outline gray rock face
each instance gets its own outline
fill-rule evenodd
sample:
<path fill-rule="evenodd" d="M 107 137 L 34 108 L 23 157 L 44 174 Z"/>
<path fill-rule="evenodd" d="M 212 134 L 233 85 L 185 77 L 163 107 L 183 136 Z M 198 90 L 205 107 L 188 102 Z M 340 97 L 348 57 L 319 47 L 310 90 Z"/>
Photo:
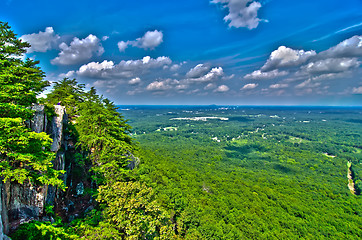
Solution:
<path fill-rule="evenodd" d="M 58 116 L 54 116 L 52 121 L 51 128 L 52 129 L 51 134 L 50 134 L 53 140 L 52 146 L 51 147 L 51 151 L 56 152 L 60 149 L 62 144 L 63 138 L 63 126 L 64 124 L 67 120 L 67 118 L 64 106 L 56 105 L 55 106 L 55 112 L 57 115 Z"/>
<path fill-rule="evenodd" d="M 34 110 L 35 111 L 33 120 L 32 120 L 30 124 L 32 131 L 36 132 L 37 133 L 44 132 L 46 131 L 47 123 L 47 119 L 45 113 L 45 109 L 44 105 L 40 105 L 36 104 L 32 106 L 32 110 Z"/>
<path fill-rule="evenodd" d="M 22 223 L 34 219 L 38 219 L 43 213 L 45 205 L 45 200 L 47 193 L 48 186 L 35 187 L 27 184 L 22 185 L 13 183 L 6 189 L 7 198 L 6 196 L 6 206 L 10 225 L 10 229 L 14 229 L 18 227 Z"/>
<path fill-rule="evenodd" d="M 20 224 L 33 219 L 39 219 L 42 217 L 46 203 L 54 203 L 54 199 L 56 198 L 57 188 L 50 186 L 34 186 L 27 184 L 22 185 L 8 182 L 3 185 L 0 180 L 0 240 L 8 239 L 7 235 L 12 229 L 16 229 Z M 53 117 L 52 123 L 48 124 L 43 105 L 35 105 L 31 108 L 35 111 L 34 119 L 30 122 L 30 126 L 33 131 L 39 133 L 47 130 L 53 140 L 51 151 L 58 152 L 53 162 L 55 170 L 65 170 L 65 160 L 64 153 L 60 152 L 61 146 L 64 145 L 63 127 L 67 120 L 67 117 L 64 106 L 55 105 L 55 111 L 57 116 Z"/>

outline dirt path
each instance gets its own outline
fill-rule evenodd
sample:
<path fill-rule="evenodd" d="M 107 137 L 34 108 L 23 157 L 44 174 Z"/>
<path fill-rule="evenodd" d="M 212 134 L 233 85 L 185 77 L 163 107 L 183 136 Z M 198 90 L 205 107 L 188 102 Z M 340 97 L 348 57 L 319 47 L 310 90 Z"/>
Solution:
<path fill-rule="evenodd" d="M 355 191 L 354 182 L 352 177 L 351 166 L 351 162 L 349 162 L 347 164 L 348 168 L 348 172 L 347 176 L 348 178 L 348 187 L 351 192 L 351 193 L 355 195 L 356 192 Z"/>

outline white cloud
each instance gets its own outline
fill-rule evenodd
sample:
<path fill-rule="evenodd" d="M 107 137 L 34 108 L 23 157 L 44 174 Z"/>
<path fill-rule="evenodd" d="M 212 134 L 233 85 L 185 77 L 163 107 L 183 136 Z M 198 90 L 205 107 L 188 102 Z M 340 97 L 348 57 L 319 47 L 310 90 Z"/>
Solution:
<path fill-rule="evenodd" d="M 235 74 L 231 74 L 230 76 L 224 76 L 223 75 L 222 80 L 226 80 L 224 81 L 229 80 L 235 77 Z"/>
<path fill-rule="evenodd" d="M 161 80 L 155 81 L 149 84 L 146 88 L 146 90 L 151 91 L 163 91 L 171 89 L 173 85 L 175 85 L 179 83 L 180 82 L 174 79 L 167 79 L 165 80 Z"/>
<path fill-rule="evenodd" d="M 75 72 L 76 71 L 71 70 L 73 71 L 68 71 L 65 75 L 64 73 L 60 74 L 59 75 L 60 78 L 70 78 L 74 76 Z"/>
<path fill-rule="evenodd" d="M 130 45 L 134 47 L 142 48 L 146 50 L 146 49 L 150 49 L 153 50 L 163 42 L 163 35 L 162 31 L 155 30 L 153 31 L 147 31 L 144 35 L 144 36 L 133 41 L 122 41 L 118 42 L 118 47 L 120 51 L 121 52 L 125 51 L 126 48 Z"/>
<path fill-rule="evenodd" d="M 262 72 L 261 70 L 257 70 L 251 73 L 244 76 L 245 79 L 251 79 L 258 80 L 271 79 L 287 75 L 289 73 L 286 71 L 278 71 L 276 68 L 275 70 L 267 72 Z"/>
<path fill-rule="evenodd" d="M 352 89 L 352 93 L 355 94 L 362 94 L 362 86 L 360 87 L 355 87 Z"/>
<path fill-rule="evenodd" d="M 223 69 L 222 67 L 216 67 L 214 68 L 213 68 L 206 74 L 197 78 L 190 78 L 187 80 L 194 82 L 207 82 L 216 81 L 220 79 L 224 74 Z"/>
<path fill-rule="evenodd" d="M 82 65 L 77 72 L 77 74 L 81 76 L 94 77 L 107 77 L 107 71 L 113 69 L 115 65 L 114 65 L 113 61 L 109 61 L 105 60 L 101 63 L 97 62 L 91 62 L 85 65 Z"/>
<path fill-rule="evenodd" d="M 181 84 L 176 85 L 175 89 L 178 90 L 185 90 L 189 88 L 189 85 L 184 83 L 179 83 Z"/>
<path fill-rule="evenodd" d="M 163 42 L 163 33 L 160 31 L 156 30 L 154 31 L 150 31 L 146 32 L 144 36 L 142 38 L 138 38 L 135 45 L 142 48 L 147 49 L 153 49 L 158 46 Z"/>
<path fill-rule="evenodd" d="M 319 60 L 321 61 L 312 62 L 306 65 L 301 68 L 302 72 L 306 72 L 313 75 L 317 75 L 334 73 L 338 73 L 347 71 L 353 68 L 356 68 L 360 66 L 361 62 L 358 61 L 357 58 L 327 58 L 329 59 Z"/>
<path fill-rule="evenodd" d="M 350 57 L 348 58 L 357 57 L 362 57 L 362 36 L 358 36 L 356 35 L 352 37 L 343 41 L 335 46 L 330 48 L 327 50 L 320 53 L 320 57 L 327 58 L 341 58 Z"/>
<path fill-rule="evenodd" d="M 119 43 L 118 41 L 118 45 L 117 43 L 120 52 L 124 52 L 125 50 L 128 46 L 128 42 L 120 41 Z"/>
<path fill-rule="evenodd" d="M 134 78 L 128 81 L 129 84 L 132 85 L 136 85 L 140 83 L 141 81 L 142 80 L 138 77 Z"/>
<path fill-rule="evenodd" d="M 161 68 L 165 65 L 170 65 L 172 62 L 170 58 L 162 56 L 154 59 L 146 55 L 144 58 L 136 60 L 130 60 L 126 61 L 122 60 L 121 62 L 115 65 L 112 61 L 106 61 L 106 60 L 101 63 L 96 62 L 92 62 L 82 66 L 80 68 L 77 72 L 78 75 L 87 77 L 107 79 L 112 78 L 131 78 L 137 75 L 145 73 L 149 69 Z"/>
<path fill-rule="evenodd" d="M 229 10 L 229 14 L 224 17 L 225 22 L 229 22 L 229 27 L 237 27 L 235 28 L 243 27 L 247 27 L 248 29 L 252 29 L 256 28 L 261 20 L 257 16 L 258 11 L 261 7 L 261 3 L 256 1 L 250 0 L 213 0 L 212 3 L 219 3 Z"/>
<path fill-rule="evenodd" d="M 239 90 L 255 89 L 253 88 L 255 88 L 259 85 L 255 83 L 250 83 L 245 85 Z"/>
<path fill-rule="evenodd" d="M 204 75 L 209 71 L 211 67 L 208 65 L 203 64 L 199 64 L 192 68 L 187 72 L 186 77 L 191 78 L 199 78 Z"/>
<path fill-rule="evenodd" d="M 105 41 L 109 39 L 109 36 L 103 36 L 102 39 L 102 41 Z"/>
<path fill-rule="evenodd" d="M 171 72 L 172 71 L 176 71 L 179 70 L 182 65 L 182 63 L 180 64 L 175 64 L 170 67 Z"/>
<path fill-rule="evenodd" d="M 75 37 L 69 46 L 64 42 L 59 45 L 59 47 L 61 50 L 58 57 L 57 57 L 50 62 L 53 64 L 68 65 L 77 64 L 90 59 L 94 55 L 92 54 L 96 54 L 99 56 L 104 53 L 104 49 L 101 44 L 99 39 L 95 35 L 90 34 L 87 38 L 81 40 Z"/>
<path fill-rule="evenodd" d="M 265 64 L 261 69 L 264 72 L 285 67 L 299 66 L 307 61 L 307 60 L 316 55 L 316 52 L 312 50 L 313 51 L 296 50 L 282 46 L 279 47 L 279 48 L 271 53 L 269 58 Z"/>
<path fill-rule="evenodd" d="M 286 88 L 290 85 L 286 84 L 273 84 L 269 86 L 269 88 L 274 89 Z"/>
<path fill-rule="evenodd" d="M 38 52 L 45 52 L 53 48 L 56 43 L 60 38 L 59 35 L 54 34 L 54 29 L 51 27 L 47 27 L 44 32 L 39 31 L 39 33 L 35 33 L 21 36 L 20 39 L 23 41 L 28 42 L 31 46 L 31 47 L 27 49 L 27 53 Z"/>
<path fill-rule="evenodd" d="M 204 87 L 204 90 L 209 90 L 217 87 L 216 86 L 214 83 L 210 83 L 208 84 Z"/>
<path fill-rule="evenodd" d="M 225 85 L 221 85 L 217 87 L 214 91 L 215 92 L 220 92 L 220 93 L 229 91 L 229 87 Z"/>

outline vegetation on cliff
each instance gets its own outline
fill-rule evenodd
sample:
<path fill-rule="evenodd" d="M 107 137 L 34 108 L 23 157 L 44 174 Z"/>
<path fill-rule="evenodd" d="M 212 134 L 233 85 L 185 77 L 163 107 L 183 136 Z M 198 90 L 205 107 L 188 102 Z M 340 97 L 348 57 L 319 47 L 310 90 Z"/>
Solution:
<path fill-rule="evenodd" d="M 54 154 L 50 152 L 51 140 L 45 133 L 38 133 L 32 132 L 26 124 L 32 117 L 31 105 L 38 102 L 36 97 L 49 83 L 43 80 L 44 74 L 37 65 L 39 63 L 30 59 L 22 60 L 22 55 L 30 45 L 18 39 L 7 23 L 0 22 L 0 176 L 3 181 L 14 181 L 20 183 L 49 184 L 64 188 L 63 183 L 58 177 L 62 172 L 54 170 L 51 162 L 54 158 Z"/>
<path fill-rule="evenodd" d="M 65 105 L 70 118 L 66 130 L 75 149 L 66 155 L 66 161 L 72 163 L 72 170 L 70 174 L 78 174 L 80 178 L 85 179 L 90 178 L 91 184 L 87 194 L 92 194 L 97 203 L 93 204 L 94 209 L 71 223 L 64 224 L 54 211 L 45 214 L 58 220 L 53 223 L 36 221 L 24 224 L 11 236 L 15 239 L 77 239 L 81 238 L 92 239 L 131 239 L 150 238 L 155 239 L 164 237 L 170 240 L 172 233 L 168 215 L 158 204 L 151 188 L 136 181 L 130 172 L 128 164 L 136 159 L 137 146 L 129 135 L 130 127 L 118 112 L 116 107 L 111 101 L 96 94 L 94 87 L 88 91 L 84 91 L 84 85 L 78 84 L 75 79 L 63 79 L 55 84 L 52 92 L 41 102 L 49 107 L 55 104 Z M 45 133 L 34 133 L 26 124 L 33 118 L 32 104 L 38 103 L 37 95 L 43 91 L 50 84 L 43 79 L 45 73 L 37 66 L 38 62 L 29 59 L 21 60 L 29 45 L 18 39 L 7 23 L 0 22 L 0 159 L 0 176 L 3 181 L 13 181 L 23 184 L 27 182 L 37 185 L 53 185 L 65 190 L 64 182 L 58 177 L 65 171 L 58 171 L 54 170 L 51 162 L 55 157 L 54 153 L 50 152 L 51 138 Z M 76 168 L 85 174 L 75 173 Z"/>

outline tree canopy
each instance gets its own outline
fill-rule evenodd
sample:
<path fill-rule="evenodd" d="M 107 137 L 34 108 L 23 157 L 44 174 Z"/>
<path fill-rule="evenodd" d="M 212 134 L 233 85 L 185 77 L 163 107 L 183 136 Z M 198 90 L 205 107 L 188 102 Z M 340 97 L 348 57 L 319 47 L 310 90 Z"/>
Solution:
<path fill-rule="evenodd" d="M 7 23 L 0 22 L 0 171 L 0 177 L 5 181 L 9 180 L 21 183 L 28 181 L 40 184 L 51 184 L 63 187 L 62 182 L 58 177 L 62 172 L 54 170 L 51 162 L 54 158 L 54 154 L 50 152 L 51 138 L 44 133 L 37 133 L 33 132 L 26 126 L 25 122 L 31 119 L 33 115 L 31 105 L 37 103 L 37 95 L 42 92 L 49 83 L 43 79 L 44 73 L 37 64 L 39 63 L 28 58 L 24 61 L 22 58 L 29 44 L 18 39 Z"/>

